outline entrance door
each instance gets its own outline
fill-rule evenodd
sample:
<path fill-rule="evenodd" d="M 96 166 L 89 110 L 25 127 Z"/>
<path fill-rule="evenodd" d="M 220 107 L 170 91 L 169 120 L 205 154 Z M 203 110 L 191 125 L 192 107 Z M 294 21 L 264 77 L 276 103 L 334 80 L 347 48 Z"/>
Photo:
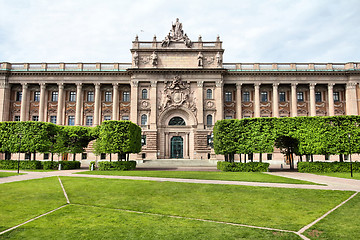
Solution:
<path fill-rule="evenodd" d="M 183 138 L 180 136 L 175 136 L 171 138 L 171 158 L 183 158 Z"/>

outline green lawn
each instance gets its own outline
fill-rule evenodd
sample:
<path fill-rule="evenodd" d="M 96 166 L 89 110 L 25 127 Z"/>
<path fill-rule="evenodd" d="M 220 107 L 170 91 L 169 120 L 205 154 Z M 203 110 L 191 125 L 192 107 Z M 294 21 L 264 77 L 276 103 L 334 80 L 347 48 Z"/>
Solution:
<path fill-rule="evenodd" d="M 18 224 L 44 213 L 54 209 L 66 203 L 66 200 L 64 196 L 58 180 L 56 177 L 41 179 L 17 182 L 0 184 L 0 231 L 4 230 Z"/>
<path fill-rule="evenodd" d="M 162 239 L 166 240 L 171 239 L 192 239 L 196 240 L 201 239 L 207 240 L 212 239 L 216 240 L 221 239 L 239 239 L 243 238 L 248 239 L 301 239 L 294 234 L 263 230 L 213 223 L 190 220 L 148 215 L 118 211 L 113 209 L 99 208 L 87 206 L 71 205 L 4 235 L 4 238 L 19 239 L 124 239 L 132 239 L 136 240 L 140 239 L 153 240 Z"/>
<path fill-rule="evenodd" d="M 312 239 L 359 239 L 360 233 L 360 196 L 359 194 L 356 196 L 347 203 L 340 208 L 333 212 L 324 219 L 322 220 L 307 231 L 306 230 L 306 235 Z"/>
<path fill-rule="evenodd" d="M 337 172 L 333 173 L 315 173 L 315 174 L 327 176 L 343 178 L 348 178 L 350 179 L 360 180 L 360 173 L 356 172 L 357 173 L 353 173 L 353 177 L 351 178 L 351 176 L 350 172 Z"/>
<path fill-rule="evenodd" d="M 185 183 L 107 179 L 61 177 L 71 202 L 110 208 L 116 208 L 155 213 L 230 222 L 291 230 L 297 230 L 320 216 L 350 196 L 352 192 L 338 191 L 311 190 L 256 187 L 225 185 L 220 185 Z"/>
<path fill-rule="evenodd" d="M 81 174 L 106 175 L 125 176 L 137 176 L 150 177 L 171 178 L 194 179 L 218 180 L 237 181 L 262 182 L 279 183 L 302 184 L 316 184 L 314 183 L 300 180 L 277 176 L 271 175 L 265 173 L 255 172 L 216 172 L 194 171 L 139 171 L 89 171 L 78 173 Z"/>
<path fill-rule="evenodd" d="M 24 173 L 17 174 L 17 172 L 0 172 L 0 178 L 5 177 L 14 176 L 19 175 L 23 175 Z"/>

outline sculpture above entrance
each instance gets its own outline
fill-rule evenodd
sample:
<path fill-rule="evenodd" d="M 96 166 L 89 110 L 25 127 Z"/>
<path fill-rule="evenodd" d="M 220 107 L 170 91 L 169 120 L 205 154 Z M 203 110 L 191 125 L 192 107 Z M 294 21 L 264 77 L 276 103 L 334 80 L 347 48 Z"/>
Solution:
<path fill-rule="evenodd" d="M 162 47 L 169 47 L 170 43 L 173 42 L 178 42 L 183 41 L 186 47 L 191 48 L 192 44 L 191 40 L 189 38 L 185 32 L 185 35 L 182 29 L 182 23 L 180 23 L 178 18 L 177 18 L 175 23 L 172 23 L 172 28 L 161 44 Z"/>

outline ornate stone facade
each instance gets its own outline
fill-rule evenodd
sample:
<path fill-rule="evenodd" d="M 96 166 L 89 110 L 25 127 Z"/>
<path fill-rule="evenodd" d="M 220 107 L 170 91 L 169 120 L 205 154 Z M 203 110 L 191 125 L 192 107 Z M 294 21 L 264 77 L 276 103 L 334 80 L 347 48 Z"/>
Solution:
<path fill-rule="evenodd" d="M 40 64 L 28 63 L 0 63 L 0 121 L 21 121 L 32 120 L 53 122 L 60 125 L 74 125 L 95 126 L 106 120 L 114 120 L 129 119 L 142 127 L 144 144 L 142 153 L 132 157 L 138 159 L 179 158 L 198 159 L 223 158 L 215 155 L 209 143 L 214 123 L 218 120 L 226 118 L 306 116 L 358 115 L 360 111 L 360 63 L 247 63 L 223 63 L 224 50 L 219 37 L 214 41 L 203 41 L 200 35 L 197 42 L 192 42 L 183 30 L 183 26 L 178 19 L 171 26 L 170 33 L 159 43 L 155 37 L 151 42 L 141 41 L 136 37 L 132 44 L 131 53 L 132 59 L 131 63 L 44 63 Z M 92 158 L 90 146 L 87 158 Z"/>

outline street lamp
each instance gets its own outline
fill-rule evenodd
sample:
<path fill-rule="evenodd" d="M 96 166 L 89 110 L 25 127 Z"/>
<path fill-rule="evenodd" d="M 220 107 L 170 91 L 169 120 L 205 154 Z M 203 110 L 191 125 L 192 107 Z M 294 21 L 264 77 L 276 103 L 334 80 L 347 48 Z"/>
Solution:
<path fill-rule="evenodd" d="M 23 134 L 19 133 L 19 150 L 18 165 L 17 172 L 19 175 L 20 161 L 21 147 L 21 143 L 22 135 Z"/>
<path fill-rule="evenodd" d="M 348 133 L 349 145 L 349 151 L 350 165 L 351 177 L 353 177 L 352 165 L 351 150 L 351 140 L 350 142 L 351 138 L 351 133 Z"/>

